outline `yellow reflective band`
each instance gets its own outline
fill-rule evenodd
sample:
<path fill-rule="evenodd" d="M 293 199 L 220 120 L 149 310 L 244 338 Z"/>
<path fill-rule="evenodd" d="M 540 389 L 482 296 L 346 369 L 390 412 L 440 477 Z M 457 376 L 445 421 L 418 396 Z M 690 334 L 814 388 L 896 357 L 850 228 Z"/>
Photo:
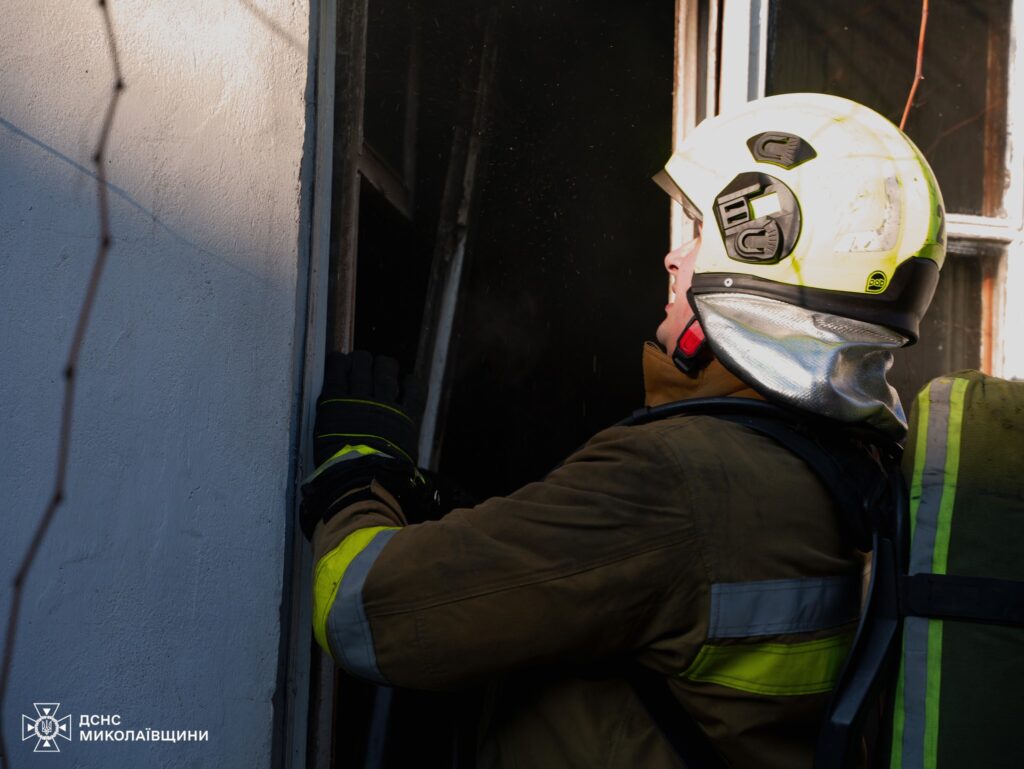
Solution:
<path fill-rule="evenodd" d="M 312 474 L 302 482 L 308 484 L 314 480 L 328 469 L 341 461 L 346 461 L 347 454 L 356 453 L 362 456 L 375 455 L 389 456 L 378 450 L 366 445 L 360 444 L 355 445 L 347 444 L 346 445 L 318 466 Z"/>
<path fill-rule="evenodd" d="M 390 458 L 390 456 L 372 447 L 365 445 L 352 445 L 346 444 L 343 448 L 330 457 L 317 471 L 318 474 L 321 469 L 326 468 L 328 464 L 350 453 L 354 452 L 364 456 L 371 455 L 379 455 Z M 425 478 L 418 468 L 413 468 L 413 475 L 414 479 L 419 482 L 424 482 Z"/>
<path fill-rule="evenodd" d="M 327 619 L 345 573 L 353 561 L 372 541 L 380 532 L 400 528 L 379 526 L 359 529 L 345 537 L 339 545 L 322 557 L 316 566 L 313 583 L 313 626 L 314 636 L 319 645 L 333 657 L 327 641 L 326 632 Z"/>
<path fill-rule="evenodd" d="M 794 644 L 767 643 L 726 645 L 705 645 L 689 668 L 679 675 L 687 680 L 714 683 L 737 690 L 764 695 L 801 695 L 827 692 L 833 689 L 852 642 L 853 634 L 845 634 Z"/>
<path fill-rule="evenodd" d="M 379 440 L 386 444 L 412 463 L 415 464 L 411 456 L 400 447 L 392 442 L 381 436 L 370 434 L 342 433 L 327 433 L 314 436 L 316 439 L 336 437 L 345 438 L 371 438 Z"/>
<path fill-rule="evenodd" d="M 345 446 L 330 457 L 327 461 L 330 461 L 336 459 L 353 452 L 358 453 L 361 455 L 369 455 L 383 453 L 372 447 L 363 444 L 355 445 L 346 444 Z"/>
<path fill-rule="evenodd" d="M 903 752 L 901 748 L 904 742 L 905 725 L 906 719 L 905 703 L 906 672 L 905 667 L 907 638 L 903 637 L 901 644 L 901 655 L 895 697 L 895 706 L 893 716 L 893 734 L 891 742 L 891 751 L 889 769 L 902 769 L 903 763 Z"/>
<path fill-rule="evenodd" d="M 932 568 L 933 573 L 944 575 L 947 571 L 948 555 L 952 523 L 953 510 L 956 496 L 961 447 L 962 428 L 968 380 L 958 378 L 953 381 L 951 389 L 947 432 L 946 437 L 946 459 L 943 475 L 943 488 L 937 518 Z"/>
<path fill-rule="evenodd" d="M 918 419 L 913 471 L 910 489 L 910 538 L 912 542 L 916 529 L 918 512 L 922 495 L 925 464 L 928 442 L 929 415 L 931 402 L 930 397 L 931 385 L 919 391 L 917 398 L 917 411 Z"/>
<path fill-rule="evenodd" d="M 937 574 L 946 574 L 947 570 L 953 511 L 956 495 L 960 457 L 963 419 L 968 379 L 956 378 L 953 383 L 950 394 L 949 420 L 946 438 L 946 460 L 943 476 L 943 489 L 939 507 L 933 555 L 932 571 Z M 924 744 L 923 749 L 924 765 L 934 767 L 938 763 L 939 714 L 941 690 L 943 633 L 944 625 L 943 620 L 930 620 L 928 624 L 927 647 L 927 674 L 925 694 Z"/>

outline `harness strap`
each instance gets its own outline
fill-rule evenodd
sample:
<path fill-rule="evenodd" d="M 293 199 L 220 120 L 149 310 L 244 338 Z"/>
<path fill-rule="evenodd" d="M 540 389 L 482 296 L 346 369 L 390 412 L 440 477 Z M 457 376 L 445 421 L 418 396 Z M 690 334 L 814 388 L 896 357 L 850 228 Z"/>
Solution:
<path fill-rule="evenodd" d="M 903 614 L 921 617 L 1024 626 L 1024 581 L 927 573 L 899 577 L 900 608 Z"/>

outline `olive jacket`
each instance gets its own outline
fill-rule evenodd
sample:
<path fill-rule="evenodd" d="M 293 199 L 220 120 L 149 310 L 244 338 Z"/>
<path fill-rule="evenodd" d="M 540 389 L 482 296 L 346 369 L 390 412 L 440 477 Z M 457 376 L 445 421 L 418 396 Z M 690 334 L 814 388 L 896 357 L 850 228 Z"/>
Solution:
<path fill-rule="evenodd" d="M 601 431 L 545 478 L 508 496 L 451 512 L 440 521 L 409 525 L 395 499 L 374 482 L 374 496 L 346 507 L 314 532 L 314 622 L 318 638 L 339 664 L 357 675 L 400 687 L 447 690 L 486 682 L 489 694 L 481 719 L 478 764 L 482 769 L 552 767 L 669 769 L 682 765 L 627 682 L 615 672 L 615 662 L 630 658 L 666 677 L 675 696 L 696 719 L 734 769 L 797 769 L 811 765 L 814 744 L 827 699 L 851 640 L 859 603 L 859 560 L 840 538 L 837 507 L 817 477 L 794 455 L 764 435 L 709 416 L 688 416 Z M 686 398 L 723 396 L 760 397 L 716 362 L 692 380 L 678 371 L 669 357 L 649 343 L 644 354 L 646 399 L 649 406 Z"/>

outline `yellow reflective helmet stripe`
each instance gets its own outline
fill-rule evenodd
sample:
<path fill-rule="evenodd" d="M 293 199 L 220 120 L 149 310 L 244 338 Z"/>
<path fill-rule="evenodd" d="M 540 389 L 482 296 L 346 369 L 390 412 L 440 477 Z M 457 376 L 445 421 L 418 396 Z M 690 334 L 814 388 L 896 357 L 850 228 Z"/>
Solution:
<path fill-rule="evenodd" d="M 396 531 L 399 527 L 378 526 L 359 529 L 353 532 L 343 539 L 340 544 L 322 557 L 316 566 L 313 582 L 313 626 L 314 636 L 319 645 L 333 657 L 333 653 L 328 642 L 327 633 L 328 618 L 345 575 L 352 563 L 373 541 L 381 532 Z"/>
<path fill-rule="evenodd" d="M 712 683 L 753 694 L 789 696 L 821 693 L 833 690 L 852 642 L 853 633 L 844 634 L 792 644 L 766 643 L 703 646 L 692 664 L 679 676 L 687 680 Z"/>

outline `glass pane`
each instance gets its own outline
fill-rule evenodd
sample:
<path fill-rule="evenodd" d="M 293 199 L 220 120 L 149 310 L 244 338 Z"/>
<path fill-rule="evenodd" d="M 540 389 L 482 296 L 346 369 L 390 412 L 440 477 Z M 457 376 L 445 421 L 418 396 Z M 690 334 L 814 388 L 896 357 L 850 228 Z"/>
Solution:
<path fill-rule="evenodd" d="M 905 130 L 927 157 L 936 173 L 949 212 L 1003 217 L 1002 196 L 1006 181 L 1006 111 L 1010 0 L 938 0 L 930 4 L 922 79 Z M 847 97 L 870 106 L 898 124 L 913 80 L 921 13 L 921 0 L 879 0 L 875 2 L 851 2 L 847 0 L 774 0 L 771 24 L 767 79 L 767 93 L 822 92 Z"/>

